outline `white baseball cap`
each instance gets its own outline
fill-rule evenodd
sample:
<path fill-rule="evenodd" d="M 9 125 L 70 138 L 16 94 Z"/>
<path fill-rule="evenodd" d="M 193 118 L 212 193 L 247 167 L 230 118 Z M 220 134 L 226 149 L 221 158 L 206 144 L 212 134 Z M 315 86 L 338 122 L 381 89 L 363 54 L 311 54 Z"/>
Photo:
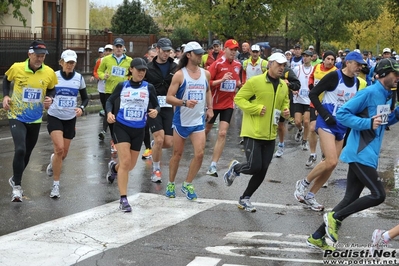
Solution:
<path fill-rule="evenodd" d="M 102 47 L 101 46 L 98 50 L 99 53 L 103 53 L 104 52 L 104 48 Z"/>
<path fill-rule="evenodd" d="M 61 55 L 61 59 L 65 60 L 64 61 L 64 62 L 68 62 L 72 61 L 77 62 L 77 55 L 75 51 L 71 50 L 67 49 L 69 50 L 65 50 Z"/>
<path fill-rule="evenodd" d="M 277 52 L 273 53 L 269 58 L 269 62 L 271 61 L 275 61 L 280 64 L 288 62 L 287 61 L 287 59 L 285 55 L 281 53 Z"/>
<path fill-rule="evenodd" d="M 307 48 L 310 49 L 314 49 L 314 47 L 315 46 L 311 45 Z"/>
<path fill-rule="evenodd" d="M 198 42 L 193 41 L 188 43 L 184 46 L 184 51 L 185 53 L 190 52 L 192 52 L 196 54 L 204 54 L 205 52 L 205 51 L 202 47 Z"/>
<path fill-rule="evenodd" d="M 108 44 L 103 48 L 105 49 L 109 49 L 113 50 L 113 45 L 112 44 Z"/>
<path fill-rule="evenodd" d="M 383 51 L 383 53 L 391 53 L 391 49 L 389 48 L 384 48 Z"/>
<path fill-rule="evenodd" d="M 251 51 L 260 51 L 261 49 L 259 45 L 256 44 L 251 46 Z"/>

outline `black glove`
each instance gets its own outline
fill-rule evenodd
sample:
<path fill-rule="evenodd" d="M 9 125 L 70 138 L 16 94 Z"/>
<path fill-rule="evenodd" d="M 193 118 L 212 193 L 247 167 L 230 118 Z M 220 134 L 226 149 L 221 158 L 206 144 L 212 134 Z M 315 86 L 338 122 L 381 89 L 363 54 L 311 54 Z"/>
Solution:
<path fill-rule="evenodd" d="M 336 125 L 336 121 L 334 117 L 330 114 L 326 114 L 328 115 L 323 116 L 323 118 L 327 125 Z"/>
<path fill-rule="evenodd" d="M 314 88 L 314 84 L 309 84 L 308 86 L 309 90 L 312 90 Z"/>

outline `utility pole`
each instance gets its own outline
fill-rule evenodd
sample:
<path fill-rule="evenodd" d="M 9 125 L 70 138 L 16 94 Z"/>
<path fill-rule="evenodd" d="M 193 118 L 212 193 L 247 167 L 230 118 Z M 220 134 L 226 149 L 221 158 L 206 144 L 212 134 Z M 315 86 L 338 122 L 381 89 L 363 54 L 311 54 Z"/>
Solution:
<path fill-rule="evenodd" d="M 62 0 L 56 0 L 56 21 L 57 25 L 56 26 L 56 54 L 55 56 L 56 64 L 58 64 L 58 62 L 61 52 L 60 53 L 61 47 L 61 40 L 60 42 L 61 36 L 61 20 L 62 4 Z"/>

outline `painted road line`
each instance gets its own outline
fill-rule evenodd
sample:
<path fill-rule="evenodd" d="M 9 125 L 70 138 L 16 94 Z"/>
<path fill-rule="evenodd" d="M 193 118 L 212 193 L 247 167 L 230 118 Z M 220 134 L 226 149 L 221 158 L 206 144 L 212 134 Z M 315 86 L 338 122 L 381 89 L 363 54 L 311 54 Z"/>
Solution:
<path fill-rule="evenodd" d="M 217 203 L 203 204 L 189 201 L 185 198 L 169 199 L 161 195 L 140 193 L 128 198 L 132 204 L 132 213 L 123 213 L 118 210 L 119 203 L 117 201 L 75 214 L 51 221 L 29 228 L 0 237 L 0 256 L 2 265 L 25 265 L 28 261 L 30 266 L 61 265 L 71 265 L 110 249 L 116 248 L 176 224 L 216 205 Z"/>
<path fill-rule="evenodd" d="M 189 266 L 217 266 L 217 264 L 222 260 L 218 258 L 206 257 L 196 256 L 195 259 L 188 264 L 186 265 Z"/>

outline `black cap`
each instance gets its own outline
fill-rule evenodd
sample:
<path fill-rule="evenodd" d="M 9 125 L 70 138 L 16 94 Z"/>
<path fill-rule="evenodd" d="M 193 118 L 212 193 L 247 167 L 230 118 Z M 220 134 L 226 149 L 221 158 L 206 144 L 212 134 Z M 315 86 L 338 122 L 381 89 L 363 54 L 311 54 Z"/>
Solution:
<path fill-rule="evenodd" d="M 294 48 L 301 48 L 301 45 L 298 43 L 294 45 Z"/>
<path fill-rule="evenodd" d="M 362 53 L 364 54 L 362 55 L 368 55 L 368 51 L 366 50 L 365 49 Z"/>
<path fill-rule="evenodd" d="M 306 51 L 302 52 L 302 55 L 306 55 L 311 56 L 313 55 L 313 52 L 309 50 L 304 50 Z"/>
<path fill-rule="evenodd" d="M 123 39 L 121 38 L 116 38 L 114 41 L 114 45 L 120 45 L 124 46 L 125 43 Z"/>
<path fill-rule="evenodd" d="M 387 75 L 391 72 L 397 72 L 395 73 L 399 74 L 399 63 L 395 60 L 391 58 L 384 58 L 377 64 L 375 68 L 375 72 L 381 77 L 385 77 Z"/>
<path fill-rule="evenodd" d="M 139 70 L 144 69 L 148 70 L 147 64 L 145 60 L 141 58 L 135 58 L 131 61 L 130 66 L 131 67 L 133 67 Z"/>
<path fill-rule="evenodd" d="M 29 48 L 29 53 L 44 54 L 48 54 L 48 51 L 45 44 L 42 40 L 34 40 L 31 44 Z"/>
<path fill-rule="evenodd" d="M 214 40 L 212 44 L 212 46 L 215 45 L 219 45 L 220 47 L 221 43 L 220 40 Z"/>
<path fill-rule="evenodd" d="M 171 50 L 173 49 L 172 47 L 172 43 L 170 39 L 166 38 L 163 38 L 159 39 L 157 43 L 157 47 L 160 48 L 165 51 Z"/>
<path fill-rule="evenodd" d="M 350 51 L 350 49 L 349 48 L 345 48 L 344 51 L 345 53 L 349 53 Z"/>
<path fill-rule="evenodd" d="M 277 48 L 277 49 L 274 50 L 274 53 L 278 53 L 276 52 L 284 54 L 283 50 Z"/>

